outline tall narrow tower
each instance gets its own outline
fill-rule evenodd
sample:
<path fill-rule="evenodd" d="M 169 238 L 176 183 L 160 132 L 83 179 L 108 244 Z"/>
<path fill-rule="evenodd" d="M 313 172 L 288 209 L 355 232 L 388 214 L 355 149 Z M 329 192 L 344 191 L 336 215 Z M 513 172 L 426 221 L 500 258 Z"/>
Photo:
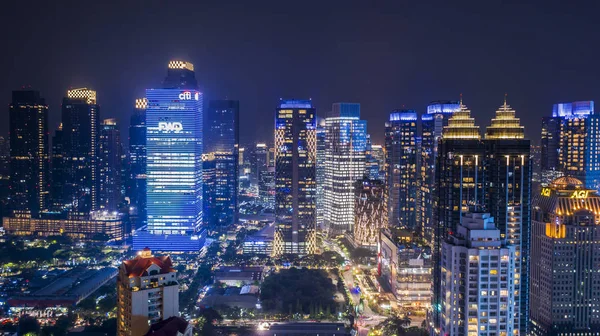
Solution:
<path fill-rule="evenodd" d="M 48 107 L 38 91 L 26 90 L 12 92 L 12 102 L 9 109 L 10 145 L 10 182 L 11 208 L 14 213 L 27 214 L 33 217 L 38 217 L 41 211 L 45 210 L 48 206 L 49 182 L 48 175 L 49 161 L 48 152 L 49 148 L 47 124 L 48 116 Z"/>
<path fill-rule="evenodd" d="M 315 232 L 316 216 L 316 120 L 316 111 L 310 100 L 281 100 L 279 106 L 276 110 L 275 125 L 275 157 L 276 163 L 275 180 L 276 190 L 275 223 L 276 227 L 273 245 L 273 255 L 290 254 L 311 254 L 316 252 L 316 236 Z"/>

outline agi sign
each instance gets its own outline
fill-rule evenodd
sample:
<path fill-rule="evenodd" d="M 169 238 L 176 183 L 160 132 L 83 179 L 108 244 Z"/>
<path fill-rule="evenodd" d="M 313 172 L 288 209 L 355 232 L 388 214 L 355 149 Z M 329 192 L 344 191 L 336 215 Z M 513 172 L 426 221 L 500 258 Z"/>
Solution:
<path fill-rule="evenodd" d="M 158 130 L 164 132 L 175 132 L 177 133 L 182 131 L 183 130 L 182 123 L 180 122 L 159 122 L 158 125 Z"/>

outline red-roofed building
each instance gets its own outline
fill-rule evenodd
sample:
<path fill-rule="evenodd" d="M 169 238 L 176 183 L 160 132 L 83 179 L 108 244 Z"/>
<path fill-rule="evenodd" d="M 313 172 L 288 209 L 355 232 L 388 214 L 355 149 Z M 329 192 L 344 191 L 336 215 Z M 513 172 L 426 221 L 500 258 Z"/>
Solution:
<path fill-rule="evenodd" d="M 120 267 L 117 282 L 117 289 L 118 299 L 117 312 L 118 336 L 144 336 L 148 331 L 150 325 L 174 316 L 179 317 L 178 293 L 179 289 L 176 273 L 172 266 L 172 262 L 169 256 L 154 257 L 149 249 L 147 248 L 138 253 L 135 259 L 124 261 Z"/>

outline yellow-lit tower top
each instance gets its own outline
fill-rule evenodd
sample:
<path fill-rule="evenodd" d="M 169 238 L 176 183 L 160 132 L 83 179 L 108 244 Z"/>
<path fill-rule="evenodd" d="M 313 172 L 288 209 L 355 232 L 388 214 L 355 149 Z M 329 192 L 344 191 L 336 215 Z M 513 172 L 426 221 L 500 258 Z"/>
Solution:
<path fill-rule="evenodd" d="M 192 63 L 184 61 L 174 60 L 173 60 L 169 62 L 168 67 L 170 69 L 186 69 L 192 71 L 194 71 L 194 67 Z"/>
<path fill-rule="evenodd" d="M 67 98 L 72 99 L 74 99 L 85 100 L 87 104 L 96 104 L 96 92 L 97 91 L 86 88 L 79 88 L 75 89 L 71 89 L 67 91 Z"/>
<path fill-rule="evenodd" d="M 520 125 L 520 119 L 515 117 L 516 112 L 507 103 L 506 97 L 505 95 L 504 103 L 496 112 L 496 116 L 491 120 L 491 125 L 487 127 L 485 137 L 487 139 L 525 139 L 524 127 Z"/>
<path fill-rule="evenodd" d="M 143 97 L 145 98 L 139 98 L 135 100 L 135 108 L 138 109 L 146 109 L 148 104 L 148 102 L 147 98 Z"/>
<path fill-rule="evenodd" d="M 480 139 L 479 126 L 475 124 L 475 119 L 471 117 L 471 112 L 462 102 L 462 97 L 461 95 L 460 109 L 452 114 L 452 115 L 448 120 L 448 125 L 444 126 L 443 139 Z"/>

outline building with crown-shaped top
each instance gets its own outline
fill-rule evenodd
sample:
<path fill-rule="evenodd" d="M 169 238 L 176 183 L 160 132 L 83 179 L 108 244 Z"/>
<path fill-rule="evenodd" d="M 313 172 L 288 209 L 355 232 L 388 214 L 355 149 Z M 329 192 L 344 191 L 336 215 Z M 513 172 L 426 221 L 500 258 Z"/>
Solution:
<path fill-rule="evenodd" d="M 150 325 L 174 316 L 179 316 L 179 303 L 178 299 L 179 287 L 176 274 L 169 256 L 155 257 L 149 249 L 145 248 L 133 259 L 124 261 L 120 267 L 117 280 L 117 328 L 119 336 L 128 335 L 132 336 L 145 335 Z"/>
<path fill-rule="evenodd" d="M 514 334 L 526 335 L 528 323 L 528 278 L 522 275 L 527 274 L 529 265 L 530 210 L 531 176 L 530 143 L 525 137 L 524 128 L 515 116 L 515 110 L 510 107 L 505 100 L 486 130 L 484 140 L 480 137 L 479 129 L 466 106 L 461 103 L 460 110 L 454 113 L 448 120 L 439 143 L 436 170 L 436 184 L 434 200 L 434 228 L 433 251 L 434 265 L 433 300 L 432 304 L 434 328 L 439 334 L 441 327 L 440 319 L 446 310 L 442 304 L 445 293 L 440 286 L 444 270 L 441 246 L 455 233 L 463 221 L 465 213 L 486 211 L 493 217 L 500 239 L 515 249 L 516 261 L 512 272 L 514 277 L 514 296 L 510 303 L 512 309 L 505 318 L 511 320 L 515 330 Z"/>
<path fill-rule="evenodd" d="M 541 336 L 574 335 L 572 336 L 597 335 L 600 328 L 600 272 L 598 272 L 598 262 L 600 258 L 600 197 L 595 189 L 588 188 L 582 181 L 572 177 L 560 177 L 534 195 L 531 225 L 531 269 L 529 274 L 530 280 L 530 335 Z"/>
<path fill-rule="evenodd" d="M 514 316 L 514 326 L 524 331 L 528 323 L 528 290 L 529 278 L 522 275 L 527 273 L 529 263 L 530 207 L 532 168 L 530 157 L 530 141 L 524 136 L 524 127 L 520 125 L 520 119 L 515 117 L 515 110 L 510 107 L 505 99 L 504 103 L 496 112 L 496 116 L 491 120 L 491 125 L 487 127 L 485 135 L 486 153 L 485 162 L 487 193 L 485 208 L 494 218 L 496 226 L 500 231 L 501 237 L 506 240 L 507 244 L 516 248 L 516 255 L 514 271 L 515 277 L 515 291 L 519 293 L 514 296 L 515 311 Z"/>

